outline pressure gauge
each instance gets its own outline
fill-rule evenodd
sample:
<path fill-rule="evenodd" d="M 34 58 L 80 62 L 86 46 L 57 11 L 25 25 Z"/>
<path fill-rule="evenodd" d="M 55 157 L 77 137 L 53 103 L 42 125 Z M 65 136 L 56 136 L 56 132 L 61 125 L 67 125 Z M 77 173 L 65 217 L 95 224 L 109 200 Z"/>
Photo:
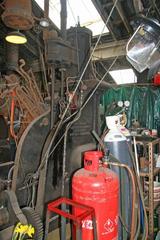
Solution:
<path fill-rule="evenodd" d="M 125 101 L 124 104 L 125 107 L 129 107 L 130 106 L 130 102 L 129 101 Z"/>
<path fill-rule="evenodd" d="M 123 107 L 123 101 L 118 101 L 117 105 L 120 107 Z"/>

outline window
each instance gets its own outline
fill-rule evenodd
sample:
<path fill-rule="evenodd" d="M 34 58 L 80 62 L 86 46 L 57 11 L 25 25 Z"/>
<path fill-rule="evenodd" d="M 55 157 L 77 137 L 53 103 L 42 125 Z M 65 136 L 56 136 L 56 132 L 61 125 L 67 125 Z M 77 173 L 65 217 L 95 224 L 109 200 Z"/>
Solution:
<path fill-rule="evenodd" d="M 68 14 L 67 23 L 67 28 L 73 27 L 77 25 L 78 21 L 79 21 L 81 26 L 84 26 L 92 30 L 94 36 L 99 34 L 101 33 L 104 26 L 104 23 L 102 19 L 92 2 L 92 0 L 67 0 L 67 10 Z M 50 18 L 59 29 L 60 27 L 60 11 L 61 7 L 60 4 L 60 0 L 50 0 L 50 4 L 49 15 Z M 43 10 L 44 8 L 44 0 L 36 0 L 36 1 Z M 109 32 L 107 28 L 106 26 L 103 33 L 105 33 Z"/>
<path fill-rule="evenodd" d="M 137 78 L 133 70 L 131 69 L 126 69 L 122 70 L 118 70 L 112 71 L 109 72 L 112 77 L 117 84 L 126 84 L 135 83 L 137 82 Z"/>

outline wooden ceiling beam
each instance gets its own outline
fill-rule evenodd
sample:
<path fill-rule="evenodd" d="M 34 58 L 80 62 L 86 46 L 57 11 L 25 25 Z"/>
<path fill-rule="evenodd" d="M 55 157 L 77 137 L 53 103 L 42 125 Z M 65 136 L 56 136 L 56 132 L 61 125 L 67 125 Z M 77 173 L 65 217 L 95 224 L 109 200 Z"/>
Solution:
<path fill-rule="evenodd" d="M 99 45 L 95 51 L 93 58 L 93 61 L 105 60 L 111 58 L 113 58 L 117 56 L 125 56 L 126 54 L 126 45 L 128 40 L 119 40 L 121 41 L 109 42 L 111 43 L 106 43 Z"/>

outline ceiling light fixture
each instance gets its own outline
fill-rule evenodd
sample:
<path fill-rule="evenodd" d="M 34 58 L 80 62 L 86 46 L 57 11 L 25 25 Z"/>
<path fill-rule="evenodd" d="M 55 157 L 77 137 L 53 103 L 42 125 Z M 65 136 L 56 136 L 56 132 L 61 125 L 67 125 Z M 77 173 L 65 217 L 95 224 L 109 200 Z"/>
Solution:
<path fill-rule="evenodd" d="M 6 37 L 5 38 L 7 42 L 15 44 L 24 44 L 28 41 L 27 40 L 26 36 L 18 31 L 14 31 L 9 33 L 8 33 Z"/>
<path fill-rule="evenodd" d="M 48 19 L 46 18 L 41 18 L 39 24 L 43 27 L 45 28 L 49 27 L 50 24 Z"/>

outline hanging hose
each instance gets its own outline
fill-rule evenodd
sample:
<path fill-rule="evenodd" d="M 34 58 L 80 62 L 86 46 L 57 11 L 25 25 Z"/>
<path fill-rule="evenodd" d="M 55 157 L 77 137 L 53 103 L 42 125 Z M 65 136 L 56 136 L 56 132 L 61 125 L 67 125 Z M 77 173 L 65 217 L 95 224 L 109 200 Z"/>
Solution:
<path fill-rule="evenodd" d="M 140 181 L 136 171 L 136 167 L 135 164 L 134 159 L 131 148 L 128 143 L 129 149 L 129 151 L 132 158 L 133 164 L 135 170 L 135 174 L 136 178 L 135 177 L 134 182 L 134 187 L 135 185 L 135 180 L 136 179 L 137 184 L 139 191 L 142 203 L 145 219 L 145 228 L 144 226 L 145 231 L 143 233 L 142 240 L 147 240 L 148 234 L 148 225 L 147 214 L 145 209 L 145 205 L 143 196 L 143 192 L 142 190 Z M 133 206 L 134 208 L 134 204 L 133 204 L 132 205 L 132 216 L 131 229 L 131 233 L 130 240 L 135 240 L 137 239 L 139 234 L 138 232 L 140 231 L 139 227 L 140 223 L 138 226 L 138 229 L 136 233 L 134 229 L 135 219 L 135 215 L 133 211 L 134 211 Z M 126 169 L 129 170 L 129 174 L 132 174 L 133 176 L 131 177 L 134 177 L 132 170 L 126 165 L 124 164 L 119 163 L 118 159 L 117 159 L 112 155 L 110 154 L 111 157 L 116 161 L 116 163 L 107 162 L 107 164 L 109 164 L 115 166 L 119 166 L 115 164 L 117 164 L 121 165 L 121 167 L 124 167 L 124 165 Z M 132 202 L 134 203 L 134 199 L 132 197 Z M 133 180 L 133 178 L 130 179 Z M 134 216 L 134 220 L 133 218 Z M 133 185 L 133 182 L 132 183 Z M 135 202 L 136 204 L 136 201 Z M 117 162 L 118 161 L 118 163 Z"/>
<path fill-rule="evenodd" d="M 147 240 L 148 234 L 148 227 L 147 216 L 146 212 L 145 207 L 143 196 L 143 192 L 142 190 L 140 181 L 136 171 L 136 168 L 134 158 L 132 152 L 132 150 L 129 144 L 128 144 L 130 155 L 131 155 L 134 168 L 135 175 L 136 177 L 134 180 L 134 186 L 135 184 L 135 179 L 136 179 L 136 183 L 137 183 L 141 199 L 145 217 L 145 232 L 144 230 L 142 240 Z M 131 236 L 133 238 L 130 238 L 136 240 L 138 238 L 140 231 L 140 202 L 137 200 L 139 206 L 138 211 L 138 220 L 139 220 L 137 224 L 136 223 L 137 228 L 137 232 L 136 230 L 134 238 Z M 106 150 L 103 142 L 103 138 L 100 138 L 95 131 L 92 131 L 92 133 L 98 142 L 99 144 L 99 148 L 100 148 L 105 152 Z M 110 155 L 114 161 L 118 162 L 119 166 L 121 164 L 118 159 L 117 159 L 112 155 L 110 153 Z M 126 165 L 125 166 L 130 169 L 130 173 L 134 174 L 133 173 L 130 168 Z M 127 233 L 128 231 L 128 229 L 125 225 L 124 227 Z M 123 219 L 121 219 L 123 222 L 122 224 L 124 224 L 124 222 Z M 132 223 L 132 227 L 133 229 L 133 225 Z M 133 212 L 133 207 L 132 209 Z M 133 204 L 131 205 L 133 206 Z M 133 178 L 132 179 L 133 181 Z"/>
<path fill-rule="evenodd" d="M 132 159 L 133 164 L 135 171 L 135 172 L 137 183 L 138 186 L 141 199 L 144 213 L 145 221 L 145 229 L 144 227 L 145 231 L 144 230 L 143 235 L 142 240 L 147 240 L 148 236 L 148 220 L 146 211 L 145 206 L 144 198 L 143 196 L 143 192 L 140 181 L 138 174 L 137 176 L 135 161 L 132 151 L 131 147 L 128 143 L 128 147 L 130 155 Z"/>
<path fill-rule="evenodd" d="M 131 229 L 130 240 L 135 240 L 134 235 L 135 237 L 135 214 L 134 207 L 136 203 L 136 188 L 135 184 L 134 175 L 131 169 L 126 165 L 121 163 L 113 162 L 108 162 L 107 160 L 106 165 L 117 166 L 121 168 L 125 168 L 128 172 L 131 178 L 132 188 L 133 195 L 132 196 L 132 212 L 131 225 Z M 116 159 L 112 156 L 113 159 L 118 160 Z"/>
<path fill-rule="evenodd" d="M 65 180 L 66 175 L 65 177 L 66 169 L 66 156 L 67 144 L 67 140 L 68 132 L 72 125 L 79 119 L 81 115 L 81 110 L 76 117 L 76 118 L 71 121 L 71 123 L 70 121 L 66 127 L 65 133 L 64 136 L 64 141 L 63 156 L 63 162 L 62 177 L 62 185 L 61 192 L 61 196 L 64 196 L 65 190 L 64 192 L 65 188 L 64 190 Z"/>
<path fill-rule="evenodd" d="M 137 227 L 136 225 L 137 229 L 136 227 L 137 231 L 135 236 L 135 240 L 137 240 L 139 236 L 140 232 L 140 201 L 137 202 L 138 206 L 137 207 L 138 211 L 137 222 Z M 138 197 L 138 196 L 137 195 L 137 197 Z"/>
<path fill-rule="evenodd" d="M 140 181 L 139 177 L 136 170 L 137 170 L 136 163 L 135 165 L 135 161 L 132 151 L 131 147 L 128 143 L 129 152 L 132 159 L 133 164 L 134 168 L 135 178 L 136 176 L 136 181 L 138 188 L 140 196 L 141 202 L 142 200 L 142 205 L 144 213 L 145 221 L 144 229 L 143 233 L 142 240 L 147 240 L 148 236 L 148 220 L 146 211 L 145 206 L 144 198 L 143 196 L 143 192 Z M 92 132 L 94 136 L 97 140 L 99 144 L 99 148 L 103 149 L 104 153 L 105 151 L 105 147 L 103 143 L 103 137 L 100 138 L 96 133 Z M 135 236 L 134 239 L 135 240 L 138 238 L 140 230 L 140 225 L 139 223 L 137 226 L 137 231 Z M 140 209 L 138 212 L 138 216 L 139 222 L 140 223 Z M 114 156 L 112 156 L 117 163 L 117 161 L 119 162 L 118 158 L 117 160 Z M 140 207 L 140 202 L 139 205 Z"/>

